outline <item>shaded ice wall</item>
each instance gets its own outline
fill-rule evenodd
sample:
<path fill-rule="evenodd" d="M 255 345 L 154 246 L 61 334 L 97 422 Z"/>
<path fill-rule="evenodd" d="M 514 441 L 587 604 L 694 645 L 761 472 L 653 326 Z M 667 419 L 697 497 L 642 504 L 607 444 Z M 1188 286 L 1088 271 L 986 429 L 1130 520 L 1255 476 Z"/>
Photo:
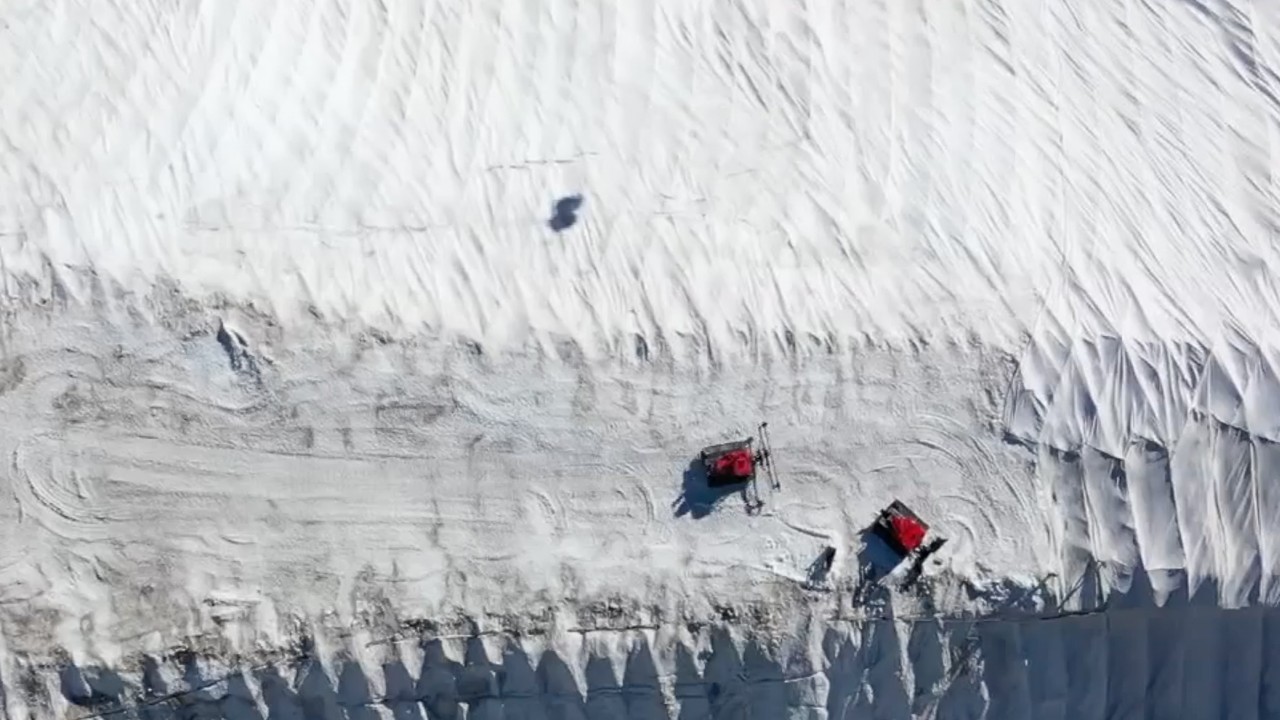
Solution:
<path fill-rule="evenodd" d="M 9 718 L 106 716 L 163 720 L 186 718 L 346 720 L 442 720 L 465 717 L 475 720 L 726 720 L 733 718 L 836 720 L 844 718 L 961 718 L 1070 720 L 1107 717 L 1268 718 L 1280 713 L 1280 616 L 1277 611 L 1182 608 L 1155 612 L 1135 610 L 1056 619 L 965 623 L 879 621 L 856 625 L 815 625 L 779 649 L 717 629 L 693 632 L 603 632 L 569 637 L 433 639 L 373 642 L 365 635 L 307 645 L 269 657 L 243 661 L 188 653 L 141 657 L 114 670 L 92 666 L 27 664 L 20 658 L 3 666 Z"/>

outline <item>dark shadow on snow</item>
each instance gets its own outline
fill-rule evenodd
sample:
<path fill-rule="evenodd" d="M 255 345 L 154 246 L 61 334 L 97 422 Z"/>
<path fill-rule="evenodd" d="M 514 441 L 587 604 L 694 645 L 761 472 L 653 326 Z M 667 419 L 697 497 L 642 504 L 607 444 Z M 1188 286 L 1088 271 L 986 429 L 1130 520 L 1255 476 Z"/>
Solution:
<path fill-rule="evenodd" d="M 423 661 L 416 687 L 416 695 L 425 709 L 427 718 L 455 718 L 459 716 L 459 701 L 457 689 L 457 677 L 462 668 L 462 664 L 448 657 L 442 642 L 437 639 L 431 639 L 422 644 Z"/>
<path fill-rule="evenodd" d="M 728 486 L 714 487 L 709 484 L 706 470 L 700 458 L 694 458 L 689 464 L 684 472 L 681 493 L 673 503 L 675 517 L 689 515 L 695 519 L 700 519 L 710 515 L 725 498 L 737 494 L 747 508 L 751 505 L 748 493 L 749 483 L 742 483 Z"/>
<path fill-rule="evenodd" d="M 584 720 L 586 707 L 584 698 L 568 665 L 553 651 L 543 652 L 535 670 L 539 691 L 542 697 L 545 716 L 549 719 L 554 718 L 558 720 Z"/>
<path fill-rule="evenodd" d="M 457 676 L 457 690 L 460 701 L 469 705 L 468 718 L 478 718 L 490 716 L 501 716 L 500 707 L 495 708 L 493 701 L 499 697 L 499 684 L 501 668 L 489 659 L 482 641 L 478 638 L 473 638 L 467 642 L 464 654 L 463 665 Z"/>
<path fill-rule="evenodd" d="M 709 717 L 711 711 L 707 685 L 700 671 L 694 653 L 686 646 L 681 644 L 676 646 L 675 659 L 675 681 L 673 693 L 680 710 L 676 720 L 704 720 Z"/>
<path fill-rule="evenodd" d="M 382 702 L 383 706 L 389 709 L 394 720 L 424 720 L 422 699 L 428 696 L 420 694 L 415 678 L 413 678 L 403 660 L 397 658 L 384 663 L 382 667 L 385 692 Z"/>
<path fill-rule="evenodd" d="M 868 581 L 875 582 L 891 572 L 902 562 L 903 557 L 898 553 L 876 533 L 868 527 L 860 533 L 861 546 L 858 556 L 859 567 L 864 569 Z"/>
<path fill-rule="evenodd" d="M 647 640 L 642 638 L 630 652 L 624 671 L 622 692 L 626 708 L 625 717 L 631 720 L 668 720 L 659 671 L 654 659 L 653 651 Z M 680 682 L 678 673 L 676 682 Z"/>
<path fill-rule="evenodd" d="M 307 720 L 298 694 L 287 677 L 288 673 L 287 668 L 268 667 L 256 670 L 254 674 L 262 690 L 262 698 L 268 710 L 267 720 Z"/>
<path fill-rule="evenodd" d="M 583 202 L 583 197 L 579 195 L 571 195 L 560 199 L 554 204 L 552 216 L 548 221 L 548 225 L 554 232 L 560 232 L 574 225 L 577 220 L 577 213 Z"/>
<path fill-rule="evenodd" d="M 821 588 L 825 587 L 836 557 L 836 548 L 829 546 L 822 551 L 806 569 L 805 586 L 811 588 Z"/>
<path fill-rule="evenodd" d="M 115 706 L 121 701 L 125 686 L 123 681 L 118 674 L 108 669 L 94 668 L 83 669 L 75 665 L 66 665 L 60 671 L 60 688 L 63 695 L 70 703 L 79 707 L 98 710 Z"/>
<path fill-rule="evenodd" d="M 344 658 L 338 663 L 337 674 L 336 701 L 344 709 L 346 720 L 377 720 L 378 714 L 371 706 L 373 702 L 369 681 L 359 663 L 349 658 Z"/>

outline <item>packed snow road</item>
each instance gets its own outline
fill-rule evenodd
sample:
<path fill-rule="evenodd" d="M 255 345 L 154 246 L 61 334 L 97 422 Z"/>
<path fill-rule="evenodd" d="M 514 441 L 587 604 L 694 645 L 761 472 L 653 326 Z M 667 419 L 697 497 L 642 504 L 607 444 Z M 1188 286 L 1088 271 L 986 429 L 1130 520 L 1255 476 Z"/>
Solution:
<path fill-rule="evenodd" d="M 977 348 L 953 348 L 945 378 L 917 357 L 870 349 L 846 360 L 825 355 L 751 369 L 677 371 L 670 358 L 595 367 L 572 355 L 488 357 L 482 350 L 320 334 L 286 340 L 246 315 L 234 326 L 209 313 L 164 314 L 168 327 L 104 314 L 82 322 L 70 308 L 46 315 L 45 333 L 25 333 L 10 346 L 22 376 L 0 400 L 6 411 L 3 552 L 7 598 L 59 618 L 51 627 L 25 630 L 23 646 L 91 647 L 85 622 L 106 637 L 180 636 L 193 620 L 334 612 L 354 623 L 365 592 L 385 595 L 401 616 L 421 618 L 618 598 L 675 614 L 717 602 L 767 601 L 803 580 L 805 569 L 829 543 L 842 549 L 838 573 L 848 573 L 859 533 L 892 498 L 902 498 L 951 539 L 945 562 L 964 575 L 1016 573 L 1049 560 L 1048 549 L 1034 544 L 1048 513 L 1025 494 L 1033 482 L 1025 451 L 965 428 L 998 421 L 999 407 L 974 405 L 969 387 L 1000 380 L 1006 366 Z M 761 416 L 768 417 L 782 488 L 761 487 L 764 512 L 749 515 L 738 492 L 713 495 L 687 471 L 703 444 L 751 430 Z"/>

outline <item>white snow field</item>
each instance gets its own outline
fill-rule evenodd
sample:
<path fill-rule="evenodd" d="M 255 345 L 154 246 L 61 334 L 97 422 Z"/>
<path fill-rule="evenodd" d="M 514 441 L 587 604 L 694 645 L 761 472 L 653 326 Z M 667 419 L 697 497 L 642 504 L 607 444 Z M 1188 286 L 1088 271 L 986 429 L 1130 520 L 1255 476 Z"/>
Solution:
<path fill-rule="evenodd" d="M 548 0 L 7 3 L 0 20 L 0 718 L 447 719 L 1280 718 L 1280 185 L 1280 4 L 1209 1 Z M 913 590 L 867 590 L 858 582 L 863 527 L 898 497 L 949 539 Z M 767 419 L 781 482 L 754 516 L 734 494 L 713 503 L 685 471 L 702 446 L 754 433 Z M 806 568 L 828 543 L 839 549 L 828 592 L 803 588 Z"/>

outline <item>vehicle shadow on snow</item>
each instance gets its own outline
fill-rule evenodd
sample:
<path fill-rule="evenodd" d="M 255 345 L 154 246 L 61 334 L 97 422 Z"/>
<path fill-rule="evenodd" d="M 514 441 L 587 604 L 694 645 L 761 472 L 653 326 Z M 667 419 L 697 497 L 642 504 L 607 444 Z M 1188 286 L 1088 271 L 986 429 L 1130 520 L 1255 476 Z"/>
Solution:
<path fill-rule="evenodd" d="M 859 545 L 855 560 L 858 576 L 852 601 L 856 605 L 880 608 L 888 604 L 889 589 L 876 584 L 897 567 L 901 557 L 878 535 L 868 527 L 859 533 Z"/>
<path fill-rule="evenodd" d="M 681 492 L 672 504 L 675 517 L 691 516 L 695 519 L 702 519 L 709 515 L 728 497 L 736 495 L 742 500 L 744 507 L 750 507 L 747 483 L 718 487 L 714 487 L 709 484 L 705 468 L 700 458 L 694 458 L 684 471 Z"/>
<path fill-rule="evenodd" d="M 859 567 L 866 569 L 872 580 L 876 580 L 895 569 L 901 563 L 902 557 L 890 547 L 888 543 L 871 528 L 866 528 L 860 532 L 860 547 L 858 555 Z"/>

